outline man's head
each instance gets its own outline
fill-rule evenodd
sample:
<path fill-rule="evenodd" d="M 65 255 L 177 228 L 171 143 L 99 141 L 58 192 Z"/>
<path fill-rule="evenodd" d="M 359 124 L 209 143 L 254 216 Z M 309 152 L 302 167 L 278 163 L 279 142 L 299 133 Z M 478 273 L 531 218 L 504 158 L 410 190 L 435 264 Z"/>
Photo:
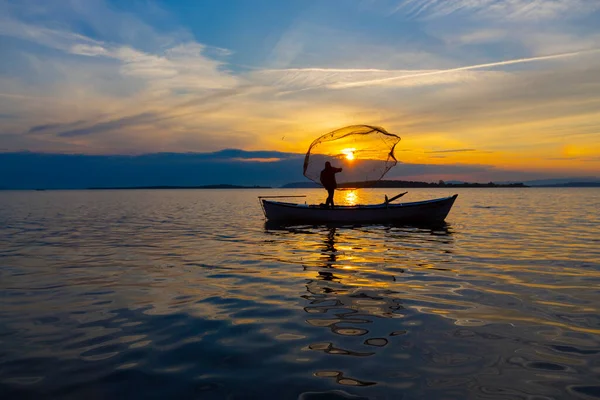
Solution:
<path fill-rule="evenodd" d="M 331 168 L 331 165 L 329 161 L 328 160 L 325 164 L 326 169 L 327 168 Z"/>

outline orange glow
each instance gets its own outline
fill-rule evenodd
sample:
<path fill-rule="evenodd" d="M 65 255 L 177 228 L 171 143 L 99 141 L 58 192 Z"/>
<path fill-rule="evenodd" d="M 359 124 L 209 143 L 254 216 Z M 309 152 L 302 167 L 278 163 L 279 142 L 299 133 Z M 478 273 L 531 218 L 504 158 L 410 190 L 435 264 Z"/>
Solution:
<path fill-rule="evenodd" d="M 281 158 L 271 157 L 273 158 L 233 158 L 232 161 L 245 162 L 257 162 L 266 163 L 273 162 L 277 162 L 281 161 Z"/>
<path fill-rule="evenodd" d="M 356 149 L 354 148 L 347 148 L 340 151 L 344 154 L 345 154 L 346 159 L 349 161 L 351 161 L 355 159 L 354 153 Z"/>

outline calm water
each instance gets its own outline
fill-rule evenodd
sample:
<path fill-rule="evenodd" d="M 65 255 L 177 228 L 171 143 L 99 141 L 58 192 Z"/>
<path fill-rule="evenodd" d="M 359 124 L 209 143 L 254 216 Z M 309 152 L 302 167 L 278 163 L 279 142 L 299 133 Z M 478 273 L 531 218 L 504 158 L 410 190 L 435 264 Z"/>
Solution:
<path fill-rule="evenodd" d="M 257 195 L 306 194 L 309 202 L 325 200 L 324 190 L 231 190 L 0 192 L 0 398 L 48 397 L 81 399 L 146 398 L 249 399 L 254 398 L 314 399 L 337 398 L 412 399 L 600 399 L 600 190 L 596 189 L 409 189 L 406 201 L 460 194 L 444 226 L 432 228 L 392 226 L 335 227 L 317 226 L 275 227 L 265 224 Z M 402 190 L 389 189 L 338 193 L 337 203 L 379 201 Z"/>

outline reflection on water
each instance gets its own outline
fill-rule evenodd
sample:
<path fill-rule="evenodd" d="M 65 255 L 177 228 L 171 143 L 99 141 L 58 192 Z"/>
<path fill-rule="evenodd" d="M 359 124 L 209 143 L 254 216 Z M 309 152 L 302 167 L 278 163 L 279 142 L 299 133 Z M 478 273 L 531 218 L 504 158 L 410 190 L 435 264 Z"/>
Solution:
<path fill-rule="evenodd" d="M 529 399 L 600 398 L 600 328 L 598 294 L 600 278 L 598 191 L 579 192 L 476 189 L 462 192 L 446 223 L 439 226 L 366 225 L 282 226 L 264 222 L 254 191 L 159 191 L 0 193 L 0 264 L 0 398 L 192 398 L 213 399 L 286 398 Z M 382 201 L 384 192 L 356 191 L 357 203 Z M 442 197 L 445 193 L 431 191 L 419 198 Z M 321 191 L 308 192 L 310 201 L 323 197 Z"/>
<path fill-rule="evenodd" d="M 386 358 L 387 345 L 403 347 L 411 326 L 419 326 L 414 322 L 406 323 L 407 317 L 414 313 L 402 305 L 403 292 L 396 289 L 405 270 L 394 261 L 394 254 L 390 252 L 389 242 L 381 242 L 380 257 L 373 257 L 374 249 L 370 249 L 368 258 L 363 250 L 379 243 L 373 240 L 384 231 L 386 240 L 407 239 L 414 233 L 432 235 L 440 246 L 448 246 L 446 254 L 451 254 L 452 238 L 451 227 L 444 223 L 436 227 L 420 228 L 408 226 L 393 226 L 359 227 L 355 226 L 299 227 L 285 227 L 266 223 L 267 232 L 285 238 L 287 245 L 298 246 L 298 250 L 308 243 L 313 243 L 312 234 L 320 237 L 314 248 L 320 252 L 312 257 L 304 257 L 303 267 L 308 273 L 306 284 L 307 294 L 301 296 L 307 301 L 304 311 L 309 315 L 305 320 L 309 326 L 326 330 L 332 334 L 329 341 L 320 341 L 309 344 L 308 349 L 334 356 L 348 356 L 362 358 L 373 356 Z M 313 371 L 314 376 L 334 379 L 337 384 L 351 386 L 369 386 L 381 383 L 366 374 L 365 366 L 370 364 L 357 361 L 355 373 L 347 370 L 354 363 L 340 362 L 343 367 L 339 369 L 326 368 Z M 406 388 L 414 385 L 404 382 L 402 386 Z M 408 354 L 398 358 L 408 360 Z M 397 372 L 403 377 L 406 372 Z M 289 249 L 293 254 L 295 249 Z M 417 377 L 410 374 L 406 376 Z"/>
<path fill-rule="evenodd" d="M 376 292 L 361 290 L 354 291 L 344 288 L 342 276 L 336 276 L 334 271 L 337 267 L 337 251 L 335 247 L 336 227 L 331 227 L 328 231 L 324 241 L 323 258 L 324 263 L 323 270 L 319 270 L 316 279 L 309 279 L 307 283 L 307 290 L 309 295 L 303 296 L 310 303 L 303 309 L 312 316 L 305 321 L 312 326 L 329 328 L 333 334 L 348 336 L 363 336 L 369 334 L 369 326 L 372 317 L 393 318 L 394 312 L 402 310 L 399 299 L 394 298 L 393 292 L 388 291 L 385 297 L 379 296 Z M 336 347 L 332 341 L 310 344 L 309 349 L 336 355 L 344 355 L 362 357 L 374 355 L 374 351 L 357 351 Z M 363 381 L 343 376 L 343 371 L 317 371 L 314 376 L 323 377 L 333 377 L 340 385 L 363 386 L 375 385 L 375 382 Z M 384 347 L 388 342 L 386 338 L 367 338 L 363 343 L 368 346 Z"/>
<path fill-rule="evenodd" d="M 540 312 L 527 299 L 544 296 L 545 286 L 525 279 L 520 272 L 510 272 L 501 278 L 497 270 L 493 275 L 480 265 L 475 272 L 465 258 L 454 236 L 461 236 L 451 224 L 431 227 L 399 226 L 280 226 L 266 223 L 267 232 L 277 236 L 289 254 L 302 254 L 303 269 L 308 273 L 305 298 L 306 325 L 326 331 L 316 334 L 320 340 L 309 344 L 308 349 L 332 357 L 313 371 L 315 377 L 328 378 L 343 386 L 374 386 L 369 393 L 374 396 L 384 396 L 387 389 L 402 390 L 419 398 L 465 398 L 469 396 L 487 398 L 562 398 L 585 392 L 589 396 L 598 396 L 596 384 L 585 386 L 581 372 L 596 365 L 590 356 L 599 354 L 598 325 L 589 319 L 591 309 L 599 310 L 582 292 L 578 297 L 589 306 L 571 310 L 570 323 L 565 323 L 565 314 Z M 558 343 L 578 343 L 571 351 L 559 350 Z M 571 305 L 560 301 L 563 312 Z M 598 279 L 598 271 L 588 277 Z M 520 285 L 529 288 L 523 294 Z"/>
<path fill-rule="evenodd" d="M 344 195 L 344 203 L 342 204 L 352 206 L 358 204 L 358 197 L 356 191 L 357 190 L 345 190 L 347 191 L 343 191 Z"/>

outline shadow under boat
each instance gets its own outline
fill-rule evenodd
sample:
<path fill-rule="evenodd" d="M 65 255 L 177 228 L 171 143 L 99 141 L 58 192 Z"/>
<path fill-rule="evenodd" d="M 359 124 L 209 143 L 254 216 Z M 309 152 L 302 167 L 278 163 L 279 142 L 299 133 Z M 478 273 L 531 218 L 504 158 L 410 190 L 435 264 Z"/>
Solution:
<path fill-rule="evenodd" d="M 345 229 L 379 227 L 386 229 L 391 228 L 429 230 L 432 234 L 447 235 L 452 233 L 451 224 L 444 221 L 428 222 L 413 222 L 397 223 L 393 222 L 383 223 L 339 223 L 335 222 L 321 223 L 308 223 L 304 224 L 291 221 L 281 221 L 265 220 L 264 227 L 266 231 L 287 231 L 292 232 L 303 229 L 336 229 L 341 228 Z"/>

